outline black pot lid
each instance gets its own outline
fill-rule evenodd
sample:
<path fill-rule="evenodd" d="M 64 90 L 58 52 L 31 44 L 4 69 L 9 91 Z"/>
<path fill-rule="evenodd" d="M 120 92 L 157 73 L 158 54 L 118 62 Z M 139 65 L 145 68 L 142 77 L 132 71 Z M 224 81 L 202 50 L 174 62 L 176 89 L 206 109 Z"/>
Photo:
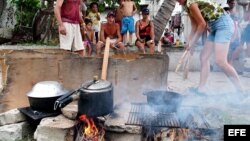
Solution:
<path fill-rule="evenodd" d="M 92 80 L 90 81 L 89 81 L 85 83 L 82 85 L 83 89 L 94 90 L 99 90 L 109 88 L 111 87 L 112 83 L 106 80 L 98 80 L 94 81 Z"/>

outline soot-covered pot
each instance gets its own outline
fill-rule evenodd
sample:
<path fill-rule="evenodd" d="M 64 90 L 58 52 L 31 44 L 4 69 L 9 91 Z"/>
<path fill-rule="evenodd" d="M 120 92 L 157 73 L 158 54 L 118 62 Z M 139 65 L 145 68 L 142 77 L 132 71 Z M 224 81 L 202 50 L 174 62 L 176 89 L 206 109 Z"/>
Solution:
<path fill-rule="evenodd" d="M 54 104 L 57 99 L 62 96 L 68 92 L 68 90 L 64 89 L 60 83 L 56 81 L 42 81 L 37 83 L 33 86 L 32 90 L 27 93 L 27 95 L 29 102 L 31 108 L 35 110 L 50 112 L 54 112 Z"/>
<path fill-rule="evenodd" d="M 82 115 L 84 114 L 88 116 L 89 117 L 94 117 L 103 116 L 105 115 L 113 112 L 113 88 L 112 83 L 106 80 L 92 80 L 82 84 L 82 88 L 80 90 L 80 97 L 78 101 L 78 115 Z"/>

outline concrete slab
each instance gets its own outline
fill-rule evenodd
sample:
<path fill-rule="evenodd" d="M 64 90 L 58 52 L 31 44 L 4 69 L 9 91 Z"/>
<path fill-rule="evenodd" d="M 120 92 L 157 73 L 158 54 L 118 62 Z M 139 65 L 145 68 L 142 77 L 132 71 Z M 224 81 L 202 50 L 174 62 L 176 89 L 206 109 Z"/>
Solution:
<path fill-rule="evenodd" d="M 197 87 L 199 82 L 200 74 L 200 72 L 190 72 L 188 78 L 189 79 L 184 80 L 183 77 L 183 73 L 181 72 L 177 73 L 173 72 L 169 72 L 168 75 L 168 84 L 169 88 L 175 91 L 185 94 L 188 88 L 191 87 Z M 211 72 L 209 75 L 207 86 L 209 91 L 213 94 L 214 92 L 219 93 L 230 93 L 235 90 L 234 89 L 233 85 L 231 83 L 224 73 L 220 72 Z M 240 79 L 245 90 L 249 91 L 250 90 L 250 86 L 248 82 L 249 82 L 250 78 L 244 75 L 240 75 Z"/>

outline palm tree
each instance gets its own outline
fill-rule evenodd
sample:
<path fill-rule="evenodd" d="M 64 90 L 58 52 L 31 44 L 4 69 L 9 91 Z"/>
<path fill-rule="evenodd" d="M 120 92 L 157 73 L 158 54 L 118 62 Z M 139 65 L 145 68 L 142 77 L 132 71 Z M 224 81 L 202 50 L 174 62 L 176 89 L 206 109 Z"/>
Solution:
<path fill-rule="evenodd" d="M 4 7 L 4 0 L 0 0 L 0 17 L 1 17 Z"/>
<path fill-rule="evenodd" d="M 168 22 L 171 17 L 172 11 L 174 10 L 176 2 L 176 0 L 164 0 L 155 16 L 153 20 L 155 28 L 155 41 L 157 44 L 160 39 Z"/>

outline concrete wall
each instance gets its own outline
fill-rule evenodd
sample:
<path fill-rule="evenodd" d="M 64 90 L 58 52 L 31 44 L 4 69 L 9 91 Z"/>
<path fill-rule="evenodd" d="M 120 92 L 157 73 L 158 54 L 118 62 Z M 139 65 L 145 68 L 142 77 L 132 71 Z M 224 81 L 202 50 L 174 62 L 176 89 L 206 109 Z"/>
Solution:
<path fill-rule="evenodd" d="M 92 80 L 94 75 L 100 76 L 102 68 L 102 58 L 83 58 L 77 55 L 62 50 L 44 49 L 37 49 L 29 50 L 1 50 L 0 54 L 2 54 L 0 60 L 2 65 L 3 75 L 2 73 L 4 89 L 1 101 L 1 105 L 4 110 L 12 109 L 18 107 L 29 106 L 28 100 L 26 95 L 28 91 L 30 91 L 33 85 L 40 81 L 51 80 L 61 82 L 66 89 L 76 89 L 83 83 L 88 80 Z M 127 101 L 135 101 L 147 98 L 141 94 L 148 89 L 166 89 L 167 85 L 168 63 L 168 55 L 144 55 L 132 60 L 110 58 L 109 61 L 107 79 L 113 83 L 115 104 Z"/>

